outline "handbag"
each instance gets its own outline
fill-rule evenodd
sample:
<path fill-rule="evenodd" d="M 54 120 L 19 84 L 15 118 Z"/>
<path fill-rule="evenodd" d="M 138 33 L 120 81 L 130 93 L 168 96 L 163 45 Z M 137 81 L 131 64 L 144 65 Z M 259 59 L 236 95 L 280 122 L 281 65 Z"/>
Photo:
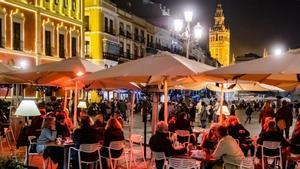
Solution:
<path fill-rule="evenodd" d="M 280 130 L 282 130 L 286 128 L 286 124 L 285 120 L 281 120 L 283 119 L 279 120 L 277 123 L 277 127 L 278 126 Z"/>

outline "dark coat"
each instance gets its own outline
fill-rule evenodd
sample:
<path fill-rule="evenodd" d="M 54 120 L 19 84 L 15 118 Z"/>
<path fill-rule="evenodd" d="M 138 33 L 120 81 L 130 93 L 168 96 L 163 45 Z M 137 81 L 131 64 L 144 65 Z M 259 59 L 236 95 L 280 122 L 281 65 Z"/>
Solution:
<path fill-rule="evenodd" d="M 233 137 L 234 139 L 238 139 L 248 137 L 250 136 L 250 134 L 248 130 L 244 128 L 244 126 L 240 124 L 238 124 L 234 126 L 228 126 L 228 131 L 229 135 Z M 238 132 L 241 130 L 242 130 L 246 132 L 242 134 Z"/>
<path fill-rule="evenodd" d="M 159 152 L 164 152 L 167 158 L 168 157 L 173 155 L 182 154 L 186 153 L 186 149 L 175 149 L 173 148 L 171 140 L 168 137 L 168 133 L 162 133 L 156 132 L 156 134 L 151 137 L 149 142 L 150 148 L 152 151 Z"/>
<path fill-rule="evenodd" d="M 120 129 L 114 129 L 110 128 L 110 129 L 105 130 L 104 135 L 104 141 L 103 146 L 105 146 L 101 148 L 101 155 L 105 157 L 107 157 L 109 156 L 107 147 L 109 147 L 111 142 L 116 141 L 120 141 L 125 140 L 124 134 L 122 130 Z M 112 149 L 111 153 L 112 157 L 118 157 L 122 154 L 123 150 L 119 151 L 113 151 Z"/>
<path fill-rule="evenodd" d="M 97 130 L 91 127 L 87 127 L 89 128 L 80 128 L 75 130 L 73 136 L 73 140 L 76 148 L 79 148 L 80 144 L 89 144 L 98 143 L 99 141 L 98 135 L 96 134 L 97 132 Z"/>
<path fill-rule="evenodd" d="M 175 130 L 186 130 L 190 131 L 191 134 L 192 132 L 192 128 L 189 121 L 185 119 L 178 119 L 176 122 L 174 128 L 175 126 Z"/>
<path fill-rule="evenodd" d="M 287 128 L 288 127 L 292 126 L 293 120 L 293 116 L 291 108 L 289 106 L 286 106 L 282 107 L 277 111 L 275 119 L 276 120 L 276 124 L 279 120 L 285 120 L 286 124 Z"/>

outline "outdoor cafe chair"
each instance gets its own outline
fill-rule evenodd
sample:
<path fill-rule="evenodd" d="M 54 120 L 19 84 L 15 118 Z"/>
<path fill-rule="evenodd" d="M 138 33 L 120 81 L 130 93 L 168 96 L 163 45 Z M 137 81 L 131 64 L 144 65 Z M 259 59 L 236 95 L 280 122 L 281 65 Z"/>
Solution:
<path fill-rule="evenodd" d="M 128 163 L 128 159 L 127 157 L 128 153 L 125 150 L 125 140 L 121 141 L 113 141 L 111 142 L 109 147 L 104 147 L 107 148 L 108 149 L 109 161 L 111 168 L 112 169 L 116 169 L 117 165 L 117 162 L 123 159 L 125 159 L 126 164 L 126 168 L 129 169 Z M 112 154 L 113 151 L 122 151 L 122 154 L 118 157 L 113 157 Z M 101 146 L 103 147 L 105 146 Z"/>
<path fill-rule="evenodd" d="M 158 152 L 152 151 L 152 153 L 153 159 L 151 163 L 153 164 L 154 161 L 154 165 L 156 160 L 158 161 L 163 160 L 164 160 L 164 163 L 163 168 L 165 169 L 167 167 L 168 163 L 167 159 L 164 152 Z"/>
<path fill-rule="evenodd" d="M 178 137 L 181 137 L 183 139 L 187 140 L 187 141 L 180 143 L 183 144 L 190 143 L 190 137 L 191 135 L 189 131 L 187 130 L 176 130 L 175 132 L 177 136 L 177 140 L 178 142 Z"/>
<path fill-rule="evenodd" d="M 136 134 L 132 134 L 129 141 L 130 141 L 130 149 L 128 150 L 130 154 L 130 163 L 129 165 L 131 168 L 132 164 L 132 158 L 134 161 L 135 165 L 137 165 L 136 160 L 136 156 L 134 155 L 139 154 L 139 156 L 143 158 L 143 160 L 145 167 L 147 166 L 146 161 L 144 155 L 144 151 L 142 143 L 143 141 L 143 136 Z M 134 148 L 133 150 L 134 144 L 138 144 L 137 150 L 136 152 Z"/>
<path fill-rule="evenodd" d="M 283 168 L 282 163 L 281 145 L 281 143 L 280 142 L 268 141 L 264 141 L 261 149 L 262 157 L 262 168 L 265 169 L 265 158 L 267 159 L 266 161 L 268 164 L 268 159 L 274 160 L 275 166 L 278 162 L 278 158 L 279 160 L 279 166 L 281 169 Z M 272 150 L 278 150 L 278 155 L 270 156 L 265 154 L 265 149 Z"/>
<path fill-rule="evenodd" d="M 168 161 L 169 161 L 167 165 L 167 169 L 171 169 L 169 168 L 176 169 L 200 169 L 200 162 L 195 161 L 197 160 L 192 159 L 176 158 L 169 158 Z"/>
<path fill-rule="evenodd" d="M 79 149 L 77 149 L 74 147 L 70 147 L 68 157 L 68 169 L 70 169 L 70 161 L 72 153 L 72 151 L 74 151 L 76 152 L 79 166 L 79 169 L 83 169 L 82 168 L 81 164 L 88 164 L 86 165 L 94 164 L 92 165 L 96 164 L 96 169 L 98 165 L 99 162 L 100 168 L 100 169 L 102 168 L 100 152 L 100 147 L 99 143 L 95 143 L 93 144 L 81 144 Z M 82 153 L 86 154 L 84 155 L 86 156 L 94 154 L 96 151 L 98 155 L 98 157 L 97 158 L 91 161 L 84 161 L 82 158 Z"/>
<path fill-rule="evenodd" d="M 290 156 L 293 161 L 296 162 L 297 167 L 300 167 L 300 153 L 294 153 L 292 147 L 291 149 L 291 156 Z M 298 144 L 294 144 L 290 145 L 293 146 L 294 150 L 296 148 L 298 150 L 300 150 L 300 145 Z M 287 167 L 287 162 L 286 165 Z"/>
<path fill-rule="evenodd" d="M 34 156 L 42 156 L 42 155 L 42 153 L 38 153 L 36 150 L 37 143 L 36 140 L 36 136 L 28 136 L 29 145 L 26 151 L 25 159 L 24 164 L 25 162 L 25 166 L 28 160 L 28 165 L 30 165 L 30 163 Z M 42 157 L 43 161 L 43 169 L 49 168 L 48 167 L 49 162 L 50 162 L 50 166 L 52 169 L 52 163 L 49 157 L 45 162 L 45 159 Z"/>
<path fill-rule="evenodd" d="M 255 168 L 254 163 L 254 158 L 252 157 L 247 157 L 243 159 L 240 164 L 228 162 L 224 162 L 223 165 L 223 169 L 227 168 L 225 167 L 229 165 L 230 166 L 235 166 L 239 168 L 240 169 L 253 169 Z"/>

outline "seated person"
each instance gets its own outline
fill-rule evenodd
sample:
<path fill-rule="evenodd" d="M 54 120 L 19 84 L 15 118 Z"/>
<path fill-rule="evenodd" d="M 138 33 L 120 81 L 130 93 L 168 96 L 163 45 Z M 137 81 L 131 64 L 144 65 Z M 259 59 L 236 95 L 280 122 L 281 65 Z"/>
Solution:
<path fill-rule="evenodd" d="M 175 116 L 171 116 L 168 123 L 169 129 L 170 132 L 175 133 L 175 126 L 176 120 Z"/>
<path fill-rule="evenodd" d="M 217 129 L 219 126 L 219 124 L 217 123 L 212 123 L 211 125 L 208 134 L 207 132 L 203 134 L 202 142 L 201 146 L 203 149 L 208 151 L 209 152 L 214 151 L 216 147 L 216 146 L 218 143 L 218 138 L 216 133 Z"/>
<path fill-rule="evenodd" d="M 48 117 L 44 119 L 42 126 L 41 134 L 37 140 L 37 145 L 36 149 L 38 153 L 43 153 L 43 157 L 44 159 L 51 158 L 51 159 L 54 163 L 58 163 L 58 169 L 62 169 L 63 167 L 63 155 L 64 151 L 63 148 L 54 146 L 46 146 L 47 143 L 55 141 L 57 134 L 55 122 L 55 119 L 52 117 Z"/>
<path fill-rule="evenodd" d="M 57 134 L 55 123 L 55 119 L 51 117 L 46 117 L 43 122 L 42 127 L 41 133 L 38 139 L 37 140 L 37 151 L 38 153 L 42 153 L 43 152 L 45 148 L 45 144 L 51 142 L 51 141 L 55 141 Z"/>
<path fill-rule="evenodd" d="M 289 144 L 284 138 L 282 134 L 277 129 L 277 127 L 275 121 L 272 120 L 268 122 L 268 128 L 266 132 L 262 133 L 262 134 L 258 139 L 256 144 L 263 145 L 264 140 L 265 141 L 269 141 L 280 142 L 281 144 L 282 150 L 283 166 L 285 165 L 285 161 L 286 157 L 285 149 Z M 274 150 L 264 149 L 264 153 L 269 156 L 274 156 L 279 154 L 278 150 Z M 261 159 L 261 146 L 259 146 L 257 150 L 256 156 Z"/>
<path fill-rule="evenodd" d="M 300 154 L 300 121 L 297 121 L 295 125 L 295 126 L 290 142 L 291 142 L 290 145 L 291 143 L 290 147 L 291 153 L 296 154 Z"/>
<path fill-rule="evenodd" d="M 76 148 L 79 149 L 81 144 L 92 144 L 99 143 L 98 135 L 94 133 L 98 132 L 91 126 L 90 118 L 87 116 L 81 116 L 81 119 L 80 128 L 76 129 L 74 132 L 73 137 L 73 141 Z M 98 153 L 96 152 L 92 155 L 88 155 L 88 156 L 83 154 L 81 157 L 83 159 L 89 161 L 91 161 L 98 157 Z M 78 167 L 77 154 L 75 155 L 76 152 L 73 152 L 73 164 L 74 168 L 76 168 Z"/>
<path fill-rule="evenodd" d="M 111 118 L 107 123 L 104 134 L 104 141 L 103 146 L 101 149 L 100 153 L 103 158 L 101 159 L 102 165 L 102 169 L 106 169 L 108 168 L 106 158 L 110 157 L 109 156 L 109 153 L 107 147 L 109 147 L 111 142 L 116 141 L 121 141 L 125 140 L 124 135 L 124 134 L 121 123 L 117 119 L 113 118 Z M 116 158 L 123 154 L 123 150 L 119 151 L 120 150 L 112 150 L 111 152 L 111 156 Z"/>
<path fill-rule="evenodd" d="M 227 163 L 227 162 L 236 164 L 240 164 L 241 162 L 245 157 L 242 151 L 236 141 L 232 136 L 228 135 L 228 131 L 227 127 L 223 126 L 219 126 L 216 133 L 217 133 L 218 138 L 220 139 L 218 144 L 215 150 L 212 155 L 213 158 L 219 160 L 223 160 L 223 162 Z M 229 166 L 225 166 L 227 168 L 233 168 Z M 215 165 L 220 165 L 218 164 L 217 164 Z"/>
<path fill-rule="evenodd" d="M 70 132 L 65 122 L 65 116 L 61 113 L 57 115 L 56 118 L 56 124 L 57 136 L 62 138 L 65 139 L 65 138 L 70 136 Z"/>
<path fill-rule="evenodd" d="M 166 157 L 169 157 L 173 155 L 180 154 L 184 154 L 188 151 L 187 150 L 186 148 L 176 149 L 172 146 L 172 143 L 168 136 L 168 125 L 163 121 L 157 123 L 157 130 L 155 134 L 156 135 L 151 136 L 149 143 L 150 147 L 151 150 L 157 152 L 164 152 Z M 156 168 L 158 169 L 162 169 L 163 167 L 164 161 L 162 160 L 160 161 L 156 161 Z"/>
<path fill-rule="evenodd" d="M 106 123 L 105 124 L 103 116 L 102 114 L 98 114 L 96 117 L 96 119 L 94 123 L 94 129 L 96 129 L 98 134 L 99 134 L 99 140 L 104 140 L 104 134 Z"/>
<path fill-rule="evenodd" d="M 184 112 L 180 114 L 179 115 L 179 116 L 175 123 L 174 127 L 176 132 L 176 130 L 186 130 L 190 132 L 191 135 L 192 133 L 192 127 L 189 120 L 187 119 L 188 117 L 186 113 Z M 178 142 L 183 143 L 189 141 L 186 139 L 178 136 L 178 138 L 177 136 Z M 195 140 L 195 136 L 193 135 L 190 136 L 190 141 L 191 143 L 195 143 L 196 142 Z"/>
<path fill-rule="evenodd" d="M 248 130 L 244 128 L 245 127 L 241 124 L 239 122 L 236 116 L 231 116 L 225 121 L 227 122 L 228 134 L 234 138 L 234 139 L 238 140 L 241 148 L 244 153 L 245 156 L 247 156 L 249 149 L 251 153 L 251 156 L 254 156 L 255 147 L 254 146 L 252 143 L 252 139 L 250 138 L 250 134 Z"/>

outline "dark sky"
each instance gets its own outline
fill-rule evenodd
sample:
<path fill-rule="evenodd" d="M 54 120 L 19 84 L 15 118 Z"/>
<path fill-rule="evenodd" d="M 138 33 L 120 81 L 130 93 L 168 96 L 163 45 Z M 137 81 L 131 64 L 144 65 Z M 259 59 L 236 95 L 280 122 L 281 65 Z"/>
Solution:
<path fill-rule="evenodd" d="M 262 55 L 264 48 L 267 48 L 270 53 L 273 46 L 279 45 L 283 45 L 286 49 L 291 48 L 300 47 L 300 0 L 221 0 L 226 17 L 225 21 L 231 30 L 231 54 L 242 55 L 246 53 L 253 52 Z M 206 37 L 202 40 L 203 46 L 207 46 L 208 29 L 213 24 L 213 16 L 215 11 L 217 0 L 155 0 L 166 4 L 171 10 L 172 16 L 179 16 L 183 17 L 183 11 L 188 8 L 192 8 L 196 16 L 195 20 L 199 21 L 205 27 Z"/>

